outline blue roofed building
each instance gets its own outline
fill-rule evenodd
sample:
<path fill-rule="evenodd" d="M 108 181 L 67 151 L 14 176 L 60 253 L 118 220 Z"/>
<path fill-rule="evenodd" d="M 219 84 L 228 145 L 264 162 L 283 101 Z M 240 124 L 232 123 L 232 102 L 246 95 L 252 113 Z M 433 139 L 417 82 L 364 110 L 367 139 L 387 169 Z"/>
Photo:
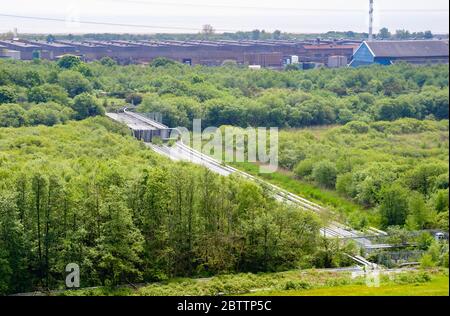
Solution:
<path fill-rule="evenodd" d="M 405 62 L 413 64 L 449 64 L 449 41 L 433 40 L 412 40 L 410 41 L 373 41 L 363 42 L 355 52 L 352 59 L 350 66 L 355 67 L 366 66 L 374 64 L 387 65 L 391 65 L 400 62 Z"/>

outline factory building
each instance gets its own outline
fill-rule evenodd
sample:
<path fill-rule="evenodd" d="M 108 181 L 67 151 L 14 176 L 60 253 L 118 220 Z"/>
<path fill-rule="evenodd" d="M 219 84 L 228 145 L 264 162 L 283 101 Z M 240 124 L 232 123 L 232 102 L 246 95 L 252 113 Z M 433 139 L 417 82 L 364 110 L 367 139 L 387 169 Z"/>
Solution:
<path fill-rule="evenodd" d="M 67 54 L 75 54 L 76 50 L 75 47 L 65 44 L 61 43 L 49 42 L 40 40 L 36 40 L 32 41 L 23 40 L 22 42 L 24 42 L 32 45 L 36 45 L 40 47 L 42 49 L 49 52 L 48 55 L 50 60 L 52 60 L 57 59 L 59 55 L 60 56 Z"/>
<path fill-rule="evenodd" d="M 348 64 L 348 60 L 346 56 L 330 56 L 328 59 L 327 66 L 330 68 L 342 68 L 347 66 Z"/>
<path fill-rule="evenodd" d="M 179 41 L 174 40 L 158 41 L 147 40 L 133 41 L 114 40 L 108 41 L 80 41 L 58 40 L 50 43 L 45 41 L 31 40 L 17 40 L 13 41 L 0 41 L 0 44 L 11 50 L 20 51 L 20 59 L 27 60 L 38 58 L 54 60 L 65 54 L 73 54 L 81 57 L 86 61 L 94 61 L 106 57 L 111 57 L 121 64 L 131 64 L 148 63 L 158 57 L 165 57 L 185 64 L 194 65 L 219 66 L 228 61 L 236 62 L 241 65 L 259 65 L 266 68 L 281 68 L 285 66 L 287 61 L 286 56 L 295 56 L 295 63 L 317 63 L 327 65 L 330 56 L 344 56 L 349 60 L 353 53 L 354 44 L 350 43 L 328 42 L 316 42 L 277 40 L 243 40 L 239 41 L 227 40 L 219 40 L 215 41 L 201 40 Z"/>
<path fill-rule="evenodd" d="M 175 41 L 94 41 L 80 42 L 58 41 L 60 43 L 75 46 L 78 54 L 83 55 L 87 61 L 100 59 L 107 56 L 112 58 L 123 64 L 132 63 L 147 63 L 157 57 L 165 57 L 183 63 L 192 65 L 220 66 L 226 61 L 234 61 L 239 64 L 251 64 L 256 62 L 264 67 L 280 67 L 284 51 L 285 52 L 293 53 L 302 50 L 302 45 L 290 42 L 282 42 L 278 43 L 266 41 Z"/>
<path fill-rule="evenodd" d="M 345 56 L 349 61 L 352 57 L 355 50 L 359 46 L 353 45 L 345 45 L 325 44 L 320 45 L 305 45 L 305 52 L 303 61 L 308 62 L 312 62 L 321 63 L 325 65 L 328 63 L 328 58 L 331 56 Z"/>
<path fill-rule="evenodd" d="M 41 51 L 44 49 L 40 46 L 34 45 L 35 44 L 30 44 L 25 42 L 9 40 L 2 40 L 1 39 L 0 44 L 10 50 L 19 51 L 20 53 L 20 58 L 23 60 L 32 60 L 32 59 L 37 57 L 42 56 Z"/>
<path fill-rule="evenodd" d="M 313 62 L 322 64 L 327 65 L 329 57 L 334 56 L 343 56 L 349 60 L 353 57 L 354 52 L 358 47 L 358 45 L 352 44 L 339 45 L 335 44 L 321 44 L 317 45 L 305 45 L 304 47 L 305 51 L 302 57 L 303 57 L 302 61 L 307 62 Z"/>
<path fill-rule="evenodd" d="M 353 67 L 365 66 L 374 64 L 389 65 L 399 62 L 405 62 L 413 64 L 434 64 L 438 63 L 449 64 L 449 41 L 427 40 L 415 40 L 413 41 L 379 41 L 363 42 L 355 53 L 350 64 Z"/>
<path fill-rule="evenodd" d="M 4 46 L 0 45 L 0 59 L 8 59 L 19 60 L 21 59 L 20 52 L 18 51 L 11 50 L 7 48 Z"/>

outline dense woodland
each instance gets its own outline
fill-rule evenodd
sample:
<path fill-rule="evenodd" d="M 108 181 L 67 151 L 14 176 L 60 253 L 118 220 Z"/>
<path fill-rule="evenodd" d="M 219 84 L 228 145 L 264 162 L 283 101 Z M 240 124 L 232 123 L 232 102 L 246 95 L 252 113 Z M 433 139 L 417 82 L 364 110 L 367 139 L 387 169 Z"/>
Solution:
<path fill-rule="evenodd" d="M 320 238 L 319 228 L 325 223 L 316 216 L 276 203 L 263 188 L 236 178 L 224 178 L 192 165 L 166 161 L 129 136 L 127 130 L 101 117 L 105 111 L 133 103 L 141 113 L 161 112 L 166 125 L 190 127 L 194 118 L 203 118 L 203 126 L 275 126 L 286 129 L 280 134 L 280 163 L 283 168 L 291 170 L 300 181 L 311 183 L 325 190 L 335 190 L 343 197 L 361 205 L 366 210 L 348 215 L 350 224 L 362 228 L 368 225 L 368 216 L 375 213 L 375 225 L 380 227 L 399 226 L 411 230 L 434 228 L 448 230 L 448 66 L 419 67 L 402 64 L 389 67 L 376 66 L 358 69 L 295 71 L 247 70 L 230 62 L 219 68 L 190 67 L 163 59 L 157 59 L 149 65 L 119 66 L 110 58 L 88 64 L 70 56 L 57 62 L 38 61 L 28 62 L 0 61 L 0 294 L 63 286 L 65 265 L 71 262 L 79 263 L 82 271 L 82 286 L 160 280 L 178 276 L 205 276 L 228 272 L 253 272 L 282 270 L 299 267 L 331 267 L 347 264 L 341 244 Z"/>
<path fill-rule="evenodd" d="M 82 286 L 121 284 L 131 282 L 163 280 L 175 276 L 206 276 L 228 272 L 251 272 L 284 270 L 301 266 L 335 266 L 349 262 L 341 253 L 337 243 L 323 240 L 318 229 L 324 224 L 316 216 L 278 203 L 270 197 L 264 188 L 237 178 L 220 177 L 205 169 L 185 163 L 173 163 L 160 157 L 129 136 L 126 130 L 105 118 L 97 118 L 53 127 L 19 128 L 0 128 L 0 293 L 21 292 L 39 288 L 54 288 L 64 285 L 64 271 L 66 264 L 73 262 L 80 264 Z"/>
<path fill-rule="evenodd" d="M 356 202 L 366 210 L 348 214 L 349 224 L 360 229 L 373 224 L 385 228 L 391 226 L 403 226 L 413 231 L 427 229 L 442 229 L 448 232 L 448 221 L 449 171 L 448 167 L 449 137 L 448 120 L 438 121 L 402 119 L 394 122 L 351 122 L 341 127 L 283 131 L 280 135 L 280 166 L 294 172 L 295 176 L 303 181 L 311 182 L 323 188 L 335 190 L 342 196 Z"/>
<path fill-rule="evenodd" d="M 254 71 L 237 67 L 230 64 L 220 68 L 190 67 L 161 59 L 156 60 L 149 66 L 119 66 L 109 59 L 87 64 L 63 59 L 59 64 L 47 62 L 24 63 L 0 62 L 0 118 L 3 126 L 16 126 L 42 124 L 52 125 L 73 118 L 79 119 L 103 113 L 102 107 L 114 104 L 124 104 L 124 99 L 128 97 L 137 105 L 142 101 L 139 110 L 145 112 L 162 112 L 166 124 L 173 127 L 178 126 L 190 127 L 193 118 L 202 118 L 205 126 L 231 125 L 244 127 L 253 126 L 302 127 L 331 124 L 345 124 L 351 121 L 393 121 L 401 118 L 432 119 L 441 120 L 449 117 L 448 94 L 448 66 L 417 67 L 404 65 L 385 68 L 376 66 L 360 69 L 353 69 L 275 72 L 268 70 Z M 48 106 L 33 107 L 34 104 L 53 103 Z M 57 111 L 57 105 L 68 107 L 63 111 Z"/>

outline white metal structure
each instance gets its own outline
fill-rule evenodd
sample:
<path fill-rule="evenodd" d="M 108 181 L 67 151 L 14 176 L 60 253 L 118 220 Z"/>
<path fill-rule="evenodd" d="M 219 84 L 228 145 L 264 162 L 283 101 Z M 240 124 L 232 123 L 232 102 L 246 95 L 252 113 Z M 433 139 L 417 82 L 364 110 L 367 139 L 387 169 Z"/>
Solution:
<path fill-rule="evenodd" d="M 369 18 L 369 36 L 368 40 L 371 41 L 373 40 L 373 26 L 374 16 L 373 18 L 374 10 L 374 0 L 370 0 Z"/>

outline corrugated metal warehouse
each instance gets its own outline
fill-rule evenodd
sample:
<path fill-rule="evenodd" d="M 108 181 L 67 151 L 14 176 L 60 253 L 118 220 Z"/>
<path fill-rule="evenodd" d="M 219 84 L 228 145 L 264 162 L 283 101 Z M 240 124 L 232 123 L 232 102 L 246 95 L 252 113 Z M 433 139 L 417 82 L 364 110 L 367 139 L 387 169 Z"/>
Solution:
<path fill-rule="evenodd" d="M 354 43 L 289 41 L 281 40 L 260 41 L 254 40 L 244 40 L 240 41 L 224 40 L 212 41 L 202 40 L 180 41 L 171 40 L 163 41 L 153 41 L 149 40 L 133 41 L 114 40 L 110 41 L 75 41 L 61 40 L 50 43 L 43 41 L 22 40 L 18 41 L 0 41 L 0 45 L 21 52 L 21 59 L 30 60 L 37 57 L 54 60 L 59 56 L 66 54 L 75 54 L 81 56 L 88 61 L 98 60 L 104 57 L 110 57 L 122 64 L 135 63 L 147 63 L 157 57 L 164 57 L 191 65 L 200 65 L 217 66 L 221 65 L 226 61 L 234 61 L 240 64 L 260 65 L 264 67 L 281 68 L 285 56 L 299 56 L 299 62 L 312 62 L 326 64 L 330 56 L 344 56 L 350 60 L 355 47 Z"/>

